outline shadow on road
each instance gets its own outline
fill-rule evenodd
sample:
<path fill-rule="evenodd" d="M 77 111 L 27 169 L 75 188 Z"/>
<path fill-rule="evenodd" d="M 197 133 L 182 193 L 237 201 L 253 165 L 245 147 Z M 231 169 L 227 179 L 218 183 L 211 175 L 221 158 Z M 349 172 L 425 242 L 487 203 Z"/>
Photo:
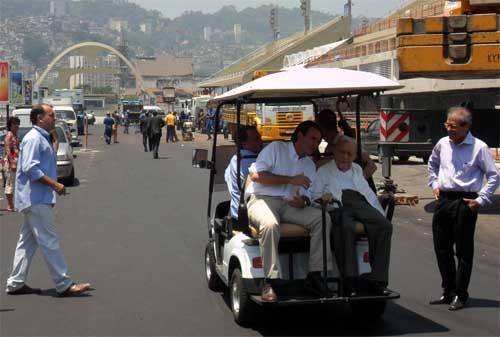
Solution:
<path fill-rule="evenodd" d="M 479 214 L 500 215 L 500 195 L 494 195 L 492 199 L 492 204 L 485 207 L 480 208 L 479 213 Z M 433 201 L 425 205 L 424 208 L 427 213 L 433 213 L 435 209 L 436 201 L 437 200 L 433 200 Z"/>
<path fill-rule="evenodd" d="M 451 331 L 446 327 L 430 319 L 407 309 L 393 302 L 388 302 L 386 311 L 381 320 L 371 321 L 358 317 L 353 317 L 349 304 L 342 303 L 319 306 L 289 307 L 271 311 L 261 307 L 256 323 L 252 326 L 247 327 L 264 336 L 377 336 L 381 335 L 390 336 L 409 334 L 419 334 L 430 335 Z M 224 291 L 221 295 L 230 310 L 229 296 Z M 488 304 L 494 305 L 493 301 L 488 301 Z"/>
<path fill-rule="evenodd" d="M 42 293 L 37 296 L 50 297 L 63 299 L 66 298 L 88 298 L 93 296 L 89 293 L 88 292 L 79 296 L 75 296 L 61 297 L 57 293 L 55 288 L 50 288 L 52 289 L 46 289 L 42 290 Z M 90 291 L 94 290 L 95 289 L 91 288 Z"/>
<path fill-rule="evenodd" d="M 12 309 L 0 309 L 0 313 L 3 312 L 12 312 L 16 310 Z"/>
<path fill-rule="evenodd" d="M 488 308 L 500 308 L 500 301 L 490 299 L 474 298 L 469 298 L 467 302 L 467 307 Z"/>

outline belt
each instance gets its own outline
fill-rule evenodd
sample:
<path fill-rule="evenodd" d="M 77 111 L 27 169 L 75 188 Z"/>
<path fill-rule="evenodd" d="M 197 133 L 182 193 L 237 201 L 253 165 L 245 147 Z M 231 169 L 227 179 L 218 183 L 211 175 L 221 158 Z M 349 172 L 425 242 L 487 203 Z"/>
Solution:
<path fill-rule="evenodd" d="M 446 199 L 459 199 L 463 198 L 472 199 L 476 199 L 479 195 L 475 192 L 455 191 L 440 191 L 440 196 Z"/>

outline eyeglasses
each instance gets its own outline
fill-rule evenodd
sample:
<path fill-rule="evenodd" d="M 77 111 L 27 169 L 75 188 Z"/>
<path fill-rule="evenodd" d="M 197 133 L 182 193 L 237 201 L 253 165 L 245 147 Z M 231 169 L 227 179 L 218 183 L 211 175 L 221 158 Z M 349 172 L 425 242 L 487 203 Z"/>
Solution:
<path fill-rule="evenodd" d="M 455 124 L 445 122 L 444 124 L 443 124 L 445 128 L 450 129 L 456 129 L 460 127 L 462 127 L 466 125 L 465 123 Z"/>

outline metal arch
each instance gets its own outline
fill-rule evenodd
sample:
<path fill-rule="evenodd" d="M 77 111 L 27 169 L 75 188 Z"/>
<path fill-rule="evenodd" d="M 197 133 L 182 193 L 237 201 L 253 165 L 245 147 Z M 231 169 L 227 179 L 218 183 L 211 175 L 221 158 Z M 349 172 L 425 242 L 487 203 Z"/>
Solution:
<path fill-rule="evenodd" d="M 72 52 L 79 49 L 87 47 L 95 47 L 104 49 L 109 51 L 113 53 L 119 57 L 127 65 L 134 75 L 138 83 L 138 87 L 143 91 L 145 91 L 144 85 L 144 81 L 141 75 L 136 68 L 121 52 L 114 48 L 108 45 L 102 43 L 96 42 L 83 42 L 70 47 L 66 49 L 62 52 L 55 58 L 49 64 L 47 68 L 36 82 L 36 86 L 40 87 L 43 82 L 50 71 L 63 57 Z"/>

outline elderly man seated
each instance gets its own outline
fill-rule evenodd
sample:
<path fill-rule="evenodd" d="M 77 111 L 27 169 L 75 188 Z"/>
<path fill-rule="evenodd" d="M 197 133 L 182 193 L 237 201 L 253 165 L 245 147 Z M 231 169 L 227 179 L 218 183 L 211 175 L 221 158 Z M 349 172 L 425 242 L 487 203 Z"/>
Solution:
<path fill-rule="evenodd" d="M 314 200 L 321 197 L 328 199 L 334 198 L 338 200 L 343 204 L 341 229 L 334 236 L 335 248 L 344 246 L 344 254 L 340 251 L 336 254 L 338 266 L 344 265 L 339 258 L 345 255 L 345 266 L 343 273 L 347 280 L 346 287 L 353 296 L 356 292 L 355 278 L 358 270 L 355 245 L 356 235 L 355 226 L 356 222 L 362 222 L 368 237 L 370 262 L 372 271 L 369 275 L 365 275 L 368 282 L 370 292 L 379 295 L 385 295 L 388 282 L 388 276 L 392 230 L 392 225 L 386 218 L 383 210 L 375 194 L 370 188 L 363 174 L 362 168 L 357 164 L 353 162 L 356 156 L 356 140 L 341 134 L 334 140 L 334 159 L 328 163 L 319 168 L 313 191 Z"/>

